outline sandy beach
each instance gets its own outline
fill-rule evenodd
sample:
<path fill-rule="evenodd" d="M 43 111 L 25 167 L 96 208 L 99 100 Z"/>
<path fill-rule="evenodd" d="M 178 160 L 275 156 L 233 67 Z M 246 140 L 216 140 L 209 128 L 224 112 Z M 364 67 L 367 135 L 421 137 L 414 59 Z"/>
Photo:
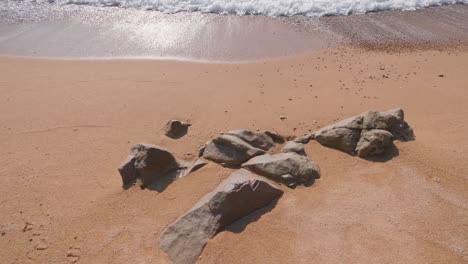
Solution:
<path fill-rule="evenodd" d="M 117 168 L 133 143 L 146 142 L 167 147 L 180 158 L 193 159 L 200 145 L 221 132 L 239 128 L 276 130 L 285 135 L 300 135 L 369 109 L 385 110 L 396 107 L 405 108 L 407 120 L 415 130 L 416 140 L 411 142 L 397 142 L 398 154 L 386 161 L 373 162 L 357 158 L 312 142 L 306 145 L 307 154 L 320 165 L 323 172 L 322 178 L 309 188 L 287 189 L 274 209 L 258 218 L 248 217 L 217 235 L 203 251 L 199 263 L 463 263 L 467 261 L 467 166 L 468 148 L 466 115 L 468 54 L 466 49 L 422 50 L 400 53 L 390 53 L 345 48 L 318 51 L 306 56 L 248 64 L 206 64 L 166 61 L 67 61 L 7 58 L 0 59 L 1 83 L 1 180 L 0 253 L 3 263 L 68 263 L 71 251 L 79 257 L 79 263 L 165 263 L 166 259 L 158 249 L 158 237 L 161 231 L 228 175 L 230 171 L 214 163 L 172 184 L 162 193 L 135 188 L 123 191 Z M 177 140 L 166 138 L 160 130 L 171 117 L 188 120 L 193 124 L 187 136 Z M 287 115 L 287 120 L 280 120 L 279 115 Z"/>
<path fill-rule="evenodd" d="M 242 31 L 244 47 L 233 43 L 228 56 L 222 48 L 212 58 L 200 45 L 182 56 L 206 58 L 205 62 L 190 61 L 110 58 L 96 60 L 79 56 L 63 59 L 61 53 L 70 49 L 65 46 L 50 58 L 27 57 L 34 34 L 20 35 L 0 42 L 0 146 L 0 263 L 96 263 L 171 263 L 158 245 L 161 232 L 234 171 L 211 162 L 200 170 L 174 182 L 161 192 L 137 188 L 124 189 L 117 169 L 133 144 L 150 143 L 167 148 L 180 159 L 195 160 L 199 147 L 222 132 L 241 128 L 254 131 L 273 130 L 292 139 L 368 110 L 386 110 L 398 107 L 405 109 L 405 118 L 414 130 L 416 140 L 407 142 L 394 141 L 396 147 L 389 155 L 373 160 L 367 160 L 325 147 L 313 140 L 304 146 L 308 157 L 320 165 L 322 176 L 312 186 L 290 189 L 282 185 L 283 195 L 276 204 L 253 213 L 229 226 L 208 242 L 196 263 L 468 263 L 468 106 L 468 48 L 466 4 L 418 11 L 418 20 L 398 11 L 364 16 L 324 17 L 319 22 L 332 32 L 317 41 L 318 31 L 311 32 L 302 26 L 291 32 L 290 25 L 271 21 L 267 18 L 246 18 L 256 22 L 248 31 L 240 30 L 247 22 L 222 21 L 211 29 L 234 24 L 239 30 L 214 41 L 207 39 L 205 47 L 222 46 Z M 179 139 L 166 138 L 162 129 L 169 119 L 187 120 L 192 124 L 187 135 Z M 0 32 L 5 36 L 19 29 L 17 24 L 2 23 Z M 441 16 L 440 23 L 431 26 L 423 20 L 434 12 Z M 265 49 L 251 48 L 244 43 L 275 43 Z M 394 24 L 401 27 L 377 34 L 378 26 Z M 46 43 L 38 38 L 38 48 L 46 57 Z M 370 21 L 381 21 L 368 26 L 368 34 L 358 28 Z M 298 37 L 287 52 L 287 38 Z M 177 54 L 181 50 L 171 48 L 157 50 Z M 256 36 L 255 31 L 263 27 L 272 29 Z M 272 37 L 274 32 L 290 32 L 291 35 Z M 96 54 L 106 56 L 101 46 L 96 48 Z M 54 45 L 67 38 L 65 32 Z M 230 59 L 221 63 L 209 60 L 213 59 Z M 252 53 L 244 57 L 243 48 Z M 254 56 L 255 60 L 238 62 Z"/>

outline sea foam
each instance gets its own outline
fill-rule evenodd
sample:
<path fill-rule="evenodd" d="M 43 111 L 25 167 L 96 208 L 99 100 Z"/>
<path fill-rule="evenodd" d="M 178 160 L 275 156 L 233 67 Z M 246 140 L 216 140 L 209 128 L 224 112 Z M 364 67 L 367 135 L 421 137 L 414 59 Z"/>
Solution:
<path fill-rule="evenodd" d="M 388 10 L 414 10 L 420 8 L 447 4 L 468 3 L 468 0 L 64 0 L 68 4 L 75 4 L 99 6 L 110 6 L 127 7 L 161 11 L 165 13 L 188 12 L 197 12 L 226 14 L 249 15 L 286 16 L 302 15 L 309 16 L 341 15 L 358 14 L 363 14 L 368 12 Z"/>

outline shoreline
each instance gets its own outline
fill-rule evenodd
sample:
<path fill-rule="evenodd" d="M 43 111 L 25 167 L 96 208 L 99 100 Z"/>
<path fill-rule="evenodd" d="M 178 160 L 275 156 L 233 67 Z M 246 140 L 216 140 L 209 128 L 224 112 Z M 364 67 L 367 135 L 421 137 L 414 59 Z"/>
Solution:
<path fill-rule="evenodd" d="M 460 4 L 426 8 L 413 11 L 385 11 L 360 15 L 313 18 L 302 17 L 276 18 L 257 16 L 240 17 L 192 13 L 169 15 L 153 12 L 118 10 L 117 14 L 100 11 L 95 14 L 85 12 L 72 19 L 54 18 L 50 20 L 27 21 L 19 24 L 0 24 L 0 53 L 4 56 L 22 56 L 26 57 L 91 59 L 122 58 L 177 60 L 238 63 L 293 56 L 302 56 L 317 50 L 330 48 L 363 47 L 369 49 L 399 50 L 404 49 L 450 48 L 468 45 L 468 5 Z M 433 19 L 437 19 L 439 23 L 429 23 Z M 198 26 L 192 26 L 197 21 Z"/>

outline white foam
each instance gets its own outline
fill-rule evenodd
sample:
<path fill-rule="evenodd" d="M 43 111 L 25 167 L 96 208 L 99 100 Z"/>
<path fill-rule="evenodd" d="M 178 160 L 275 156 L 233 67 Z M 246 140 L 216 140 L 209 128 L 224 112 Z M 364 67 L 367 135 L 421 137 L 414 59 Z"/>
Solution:
<path fill-rule="evenodd" d="M 249 15 L 286 16 L 302 15 L 309 16 L 340 15 L 358 14 L 362 14 L 373 11 L 394 10 L 413 10 L 424 7 L 441 5 L 445 4 L 468 3 L 468 0 L 60 0 L 70 4 L 77 4 L 99 6 L 113 6 L 139 8 L 162 11 L 160 12 L 173 13 L 186 11 L 191 12 L 199 12 L 225 14 Z"/>

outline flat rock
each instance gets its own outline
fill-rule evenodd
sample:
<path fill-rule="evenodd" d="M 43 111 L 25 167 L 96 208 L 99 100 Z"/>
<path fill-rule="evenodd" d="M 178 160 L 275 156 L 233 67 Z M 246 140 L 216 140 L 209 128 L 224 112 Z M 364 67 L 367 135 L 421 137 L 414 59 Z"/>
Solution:
<path fill-rule="evenodd" d="M 356 148 L 357 155 L 360 157 L 365 157 L 377 155 L 382 154 L 392 143 L 392 133 L 385 130 L 379 129 L 375 129 L 368 131 L 362 131 L 361 136 Z"/>
<path fill-rule="evenodd" d="M 187 134 L 188 130 L 188 129 L 191 125 L 190 123 L 178 120 L 169 120 L 164 127 L 165 135 L 171 138 L 176 139 L 180 138 Z"/>
<path fill-rule="evenodd" d="M 208 142 L 205 147 L 202 154 L 203 158 L 207 159 L 226 166 L 238 166 L 253 157 L 266 153 L 264 149 L 256 148 L 251 145 L 237 136 L 229 134 L 225 134 L 217 137 Z"/>
<path fill-rule="evenodd" d="M 206 243 L 226 226 L 231 224 L 256 210 L 266 206 L 271 203 L 274 199 L 282 195 L 283 191 L 267 180 L 248 171 L 241 169 L 233 173 L 226 179 L 212 192 L 206 195 L 199 201 L 187 212 L 164 230 L 161 235 L 159 245 L 161 250 L 167 254 L 173 263 L 178 264 L 190 264 L 195 262 L 202 251 Z"/>
<path fill-rule="evenodd" d="M 300 143 L 297 143 L 293 141 L 289 141 L 283 146 L 282 151 L 284 153 L 286 153 L 293 152 L 303 156 L 307 156 L 305 152 L 304 145 Z"/>
<path fill-rule="evenodd" d="M 243 164 L 242 167 L 260 175 L 265 176 L 277 182 L 283 183 L 289 187 L 294 187 L 299 184 L 303 184 L 305 185 L 311 182 L 312 180 L 320 177 L 320 170 L 317 164 L 307 158 L 296 153 L 281 153 L 272 155 L 268 154 L 255 157 Z"/>
<path fill-rule="evenodd" d="M 208 163 L 205 159 L 201 158 L 199 158 L 194 161 L 187 164 L 185 168 L 180 169 L 177 174 L 177 177 L 180 178 L 184 177 L 193 172 L 198 170 L 208 164 Z"/>
<path fill-rule="evenodd" d="M 179 169 L 181 167 L 175 157 L 166 149 L 156 145 L 146 144 L 137 144 L 131 147 L 130 153 L 118 169 L 123 181 L 123 185 L 125 186 L 134 183 L 138 178 L 141 182 L 143 188 L 151 184 L 155 181 L 163 176 L 170 171 Z"/>
<path fill-rule="evenodd" d="M 238 129 L 240 130 L 235 130 L 223 133 L 226 135 L 232 135 L 238 137 L 252 146 L 266 151 L 270 149 L 275 146 L 275 144 L 272 138 L 265 133 L 260 132 L 258 133 L 243 129 Z"/>

